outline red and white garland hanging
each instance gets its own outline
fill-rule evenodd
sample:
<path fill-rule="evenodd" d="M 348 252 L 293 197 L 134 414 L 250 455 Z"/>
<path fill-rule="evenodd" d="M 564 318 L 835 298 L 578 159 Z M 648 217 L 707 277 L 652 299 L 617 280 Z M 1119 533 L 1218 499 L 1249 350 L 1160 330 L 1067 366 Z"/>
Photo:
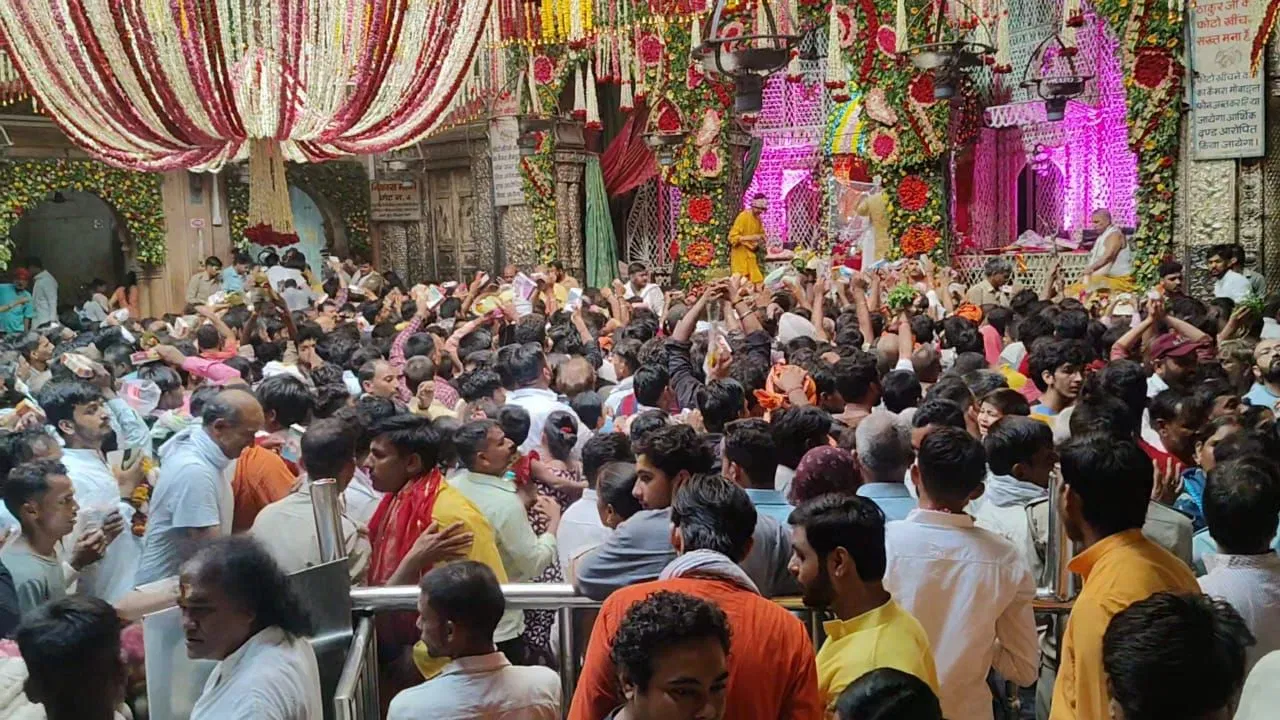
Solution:
<path fill-rule="evenodd" d="M 162 3 L 133 0 L 0 0 L 0 44 L 7 45 L 15 66 L 42 107 L 75 143 L 112 165 L 155 172 L 176 169 L 216 170 L 227 162 L 247 157 L 252 140 L 274 140 L 284 159 L 313 163 L 348 155 L 379 153 L 414 143 L 431 133 L 464 97 L 458 91 L 471 67 L 493 0 L 172 0 Z"/>

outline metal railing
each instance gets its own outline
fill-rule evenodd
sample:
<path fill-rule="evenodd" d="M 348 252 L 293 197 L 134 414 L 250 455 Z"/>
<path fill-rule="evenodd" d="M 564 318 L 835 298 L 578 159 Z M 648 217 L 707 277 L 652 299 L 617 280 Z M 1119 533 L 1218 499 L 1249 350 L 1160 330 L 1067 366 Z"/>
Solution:
<path fill-rule="evenodd" d="M 334 698 L 334 715 L 337 720 L 360 720 L 378 717 L 379 709 L 376 632 L 372 615 L 359 618 L 350 648 L 340 676 Z"/>

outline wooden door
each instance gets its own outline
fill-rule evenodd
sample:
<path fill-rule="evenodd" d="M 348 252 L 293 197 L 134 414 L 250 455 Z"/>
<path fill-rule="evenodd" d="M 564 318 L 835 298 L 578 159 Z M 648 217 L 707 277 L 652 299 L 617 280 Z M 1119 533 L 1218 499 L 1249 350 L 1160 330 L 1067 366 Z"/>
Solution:
<path fill-rule="evenodd" d="M 427 176 L 430 213 L 429 246 L 428 255 L 433 258 L 434 279 L 438 282 L 469 279 L 478 267 L 478 248 L 473 235 L 473 215 L 475 206 L 470 167 L 459 167 L 430 171 Z"/>

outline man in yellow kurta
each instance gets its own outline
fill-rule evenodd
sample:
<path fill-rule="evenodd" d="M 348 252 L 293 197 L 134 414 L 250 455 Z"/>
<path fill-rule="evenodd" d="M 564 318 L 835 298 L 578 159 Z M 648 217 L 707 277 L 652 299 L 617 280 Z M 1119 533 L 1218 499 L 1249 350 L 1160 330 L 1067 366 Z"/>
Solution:
<path fill-rule="evenodd" d="M 750 205 L 738 214 L 729 233 L 731 269 L 732 274 L 743 276 L 752 283 L 762 282 L 763 278 L 757 260 L 757 249 L 766 239 L 763 223 L 760 218 L 767 208 L 767 198 L 762 194 L 757 194 L 753 198 Z"/>

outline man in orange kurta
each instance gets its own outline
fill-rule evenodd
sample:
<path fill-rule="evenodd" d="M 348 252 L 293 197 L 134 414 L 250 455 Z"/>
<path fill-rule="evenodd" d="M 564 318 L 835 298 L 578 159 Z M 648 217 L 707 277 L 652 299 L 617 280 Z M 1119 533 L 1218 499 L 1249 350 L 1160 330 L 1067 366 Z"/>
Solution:
<path fill-rule="evenodd" d="M 658 591 L 680 592 L 713 602 L 726 614 L 733 640 L 729 661 L 729 677 L 726 692 L 726 716 L 738 720 L 820 720 L 824 715 L 818 689 L 815 652 L 802 622 L 762 595 L 737 564 L 746 557 L 755 525 L 755 510 L 744 490 L 718 476 L 697 475 L 681 484 L 672 503 L 673 538 L 678 555 L 656 580 L 615 590 L 604 603 L 594 624 L 568 720 L 599 720 L 624 703 L 617 686 L 617 672 L 611 657 L 612 642 L 629 607 Z M 729 538 L 719 547 L 731 546 L 733 557 L 697 545 L 711 538 Z M 697 525 L 697 532 L 686 531 Z"/>

